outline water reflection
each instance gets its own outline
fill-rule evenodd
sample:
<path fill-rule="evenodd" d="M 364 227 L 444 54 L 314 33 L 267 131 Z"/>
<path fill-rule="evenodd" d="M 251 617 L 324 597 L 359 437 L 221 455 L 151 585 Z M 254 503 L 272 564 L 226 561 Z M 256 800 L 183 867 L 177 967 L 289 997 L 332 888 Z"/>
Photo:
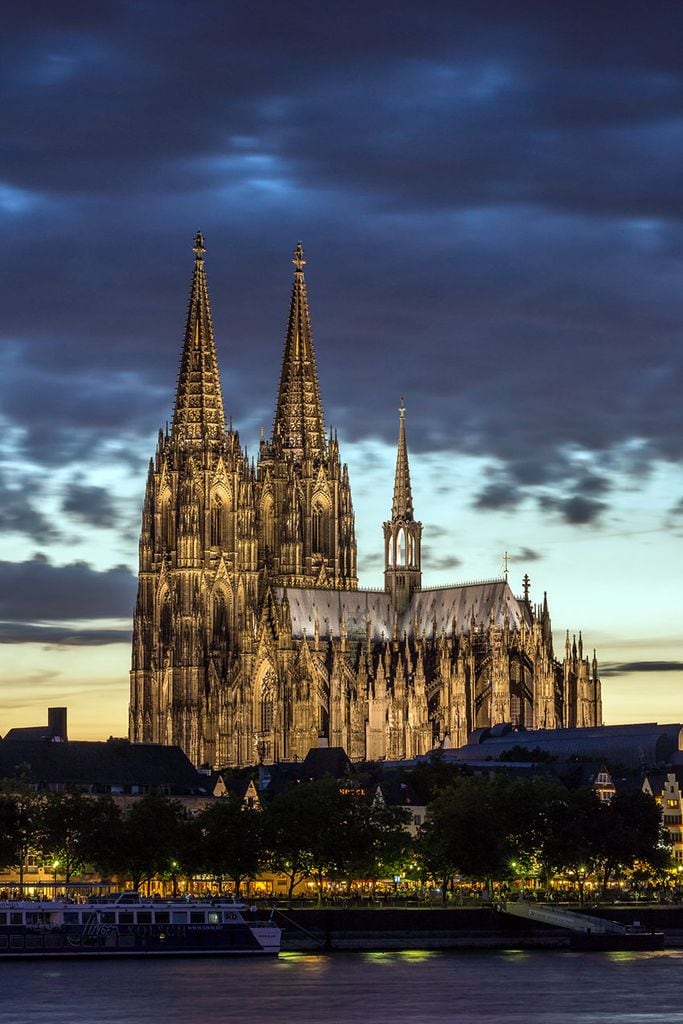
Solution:
<path fill-rule="evenodd" d="M 416 951 L 325 955 L 316 953 L 285 954 L 277 960 L 98 961 L 86 963 L 0 963 L 0 1024 L 28 1024 L 40 1019 L 55 1024 L 200 1024 L 228 1021 L 256 1024 L 504 1024 L 683 1024 L 678 977 L 683 951 L 648 953 L 614 953 L 534 952 L 512 950 L 501 952 L 447 953 Z"/>

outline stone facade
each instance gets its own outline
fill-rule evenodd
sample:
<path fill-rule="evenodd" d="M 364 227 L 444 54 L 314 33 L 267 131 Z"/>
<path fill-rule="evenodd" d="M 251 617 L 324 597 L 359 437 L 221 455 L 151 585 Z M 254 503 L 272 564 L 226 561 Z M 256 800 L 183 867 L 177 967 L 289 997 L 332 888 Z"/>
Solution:
<path fill-rule="evenodd" d="M 171 428 L 160 434 L 148 474 L 139 547 L 140 569 L 132 653 L 130 739 L 181 746 L 196 765 L 222 766 L 300 759 L 317 745 L 343 746 L 352 759 L 409 758 L 440 745 L 462 745 L 472 729 L 507 722 L 545 728 L 600 725 L 601 708 L 597 661 L 584 659 L 581 640 L 567 645 L 562 662 L 554 657 L 547 601 L 532 606 L 526 577 L 523 597 L 514 597 L 506 579 L 442 588 L 422 589 L 421 524 L 414 519 L 403 403 L 400 412 L 396 474 L 391 517 L 384 525 L 385 591 L 358 590 L 354 517 L 347 466 L 341 463 L 337 435 L 325 431 L 300 246 L 294 251 L 294 281 L 272 439 L 262 438 L 257 463 L 249 462 L 231 422 L 226 423 L 205 273 L 203 239 L 197 235 L 191 293 Z"/>

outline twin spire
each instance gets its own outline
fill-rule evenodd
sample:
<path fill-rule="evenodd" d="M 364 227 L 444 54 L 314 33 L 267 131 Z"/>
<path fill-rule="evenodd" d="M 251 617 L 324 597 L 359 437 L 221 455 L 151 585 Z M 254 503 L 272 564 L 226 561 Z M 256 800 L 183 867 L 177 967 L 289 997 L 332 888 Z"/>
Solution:
<path fill-rule="evenodd" d="M 204 264 L 205 247 L 202 232 L 197 232 L 193 249 L 195 261 L 172 423 L 172 436 L 174 440 L 199 446 L 206 441 L 219 443 L 225 438 L 226 424 Z"/>
<path fill-rule="evenodd" d="M 172 438 L 188 443 L 220 442 L 225 436 L 226 424 L 204 263 L 205 247 L 202 232 L 197 232 L 193 249 L 195 261 L 172 423 Z M 303 267 L 306 262 L 300 241 L 294 251 L 292 260 L 295 270 L 289 316 L 273 431 L 273 441 L 296 457 L 322 458 L 326 452 L 324 420 Z M 405 427 L 405 404 L 401 397 L 396 471 L 392 507 L 392 520 L 413 521 L 414 517 Z"/>
<path fill-rule="evenodd" d="M 305 264 L 303 248 L 300 241 L 295 248 L 292 261 L 295 269 L 287 332 L 273 430 L 273 442 L 298 459 L 307 457 L 322 458 L 327 451 L 324 421 L 303 268 Z"/>

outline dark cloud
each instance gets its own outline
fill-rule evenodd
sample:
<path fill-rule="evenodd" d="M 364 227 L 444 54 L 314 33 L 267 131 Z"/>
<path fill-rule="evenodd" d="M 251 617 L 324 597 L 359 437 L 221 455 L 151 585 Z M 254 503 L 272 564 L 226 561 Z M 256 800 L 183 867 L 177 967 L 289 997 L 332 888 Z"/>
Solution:
<path fill-rule="evenodd" d="M 600 675 L 604 677 L 608 677 L 634 673 L 658 673 L 683 671 L 683 662 L 675 661 L 644 661 L 640 662 L 616 663 L 606 663 L 600 665 Z"/>
<path fill-rule="evenodd" d="M 9 644 L 35 643 L 50 646 L 98 646 L 116 643 L 130 643 L 131 630 L 98 629 L 67 629 L 55 626 L 37 626 L 25 623 L 0 622 L 0 643 Z"/>
<path fill-rule="evenodd" d="M 429 545 L 422 545 L 422 556 L 423 568 L 430 570 L 445 570 L 456 569 L 462 564 L 462 560 L 454 555 L 450 555 L 436 554 L 434 548 Z"/>
<path fill-rule="evenodd" d="M 555 511 L 560 514 L 567 523 L 573 525 L 584 525 L 595 522 L 608 507 L 605 503 L 591 497 L 580 495 L 575 495 L 565 498 L 559 498 L 545 497 L 541 499 L 541 506 L 546 509 Z"/>
<path fill-rule="evenodd" d="M 289 290 L 288 250 L 303 236 L 323 398 L 343 442 L 377 437 L 395 443 L 396 397 L 407 394 L 411 451 L 461 451 L 493 460 L 498 467 L 473 501 L 478 509 L 506 509 L 551 488 L 547 507 L 577 525 L 599 520 L 612 473 L 644 477 L 655 459 L 683 461 L 681 321 L 683 75 L 678 44 L 683 8 L 667 3 L 608 5 L 579 10 L 571 5 L 422 3 L 418 8 L 379 3 L 285 7 L 262 2 L 87 6 L 73 0 L 58 10 L 46 3 L 6 13 L 0 47 L 3 118 L 0 220 L 12 242 L 1 257 L 2 343 L 8 356 L 0 396 L 17 454 L 40 467 L 99 464 L 115 437 L 141 479 L 156 429 L 170 414 L 191 266 L 190 243 L 197 226 L 207 231 L 209 279 L 228 409 L 249 445 L 271 421 Z M 31 536 L 45 530 L 29 498 L 4 510 L 5 522 L 24 520 Z M 576 449 L 590 454 L 588 471 L 568 458 Z M 200 55 L 201 73 L 189 72 L 188 54 Z M 83 494 L 82 515 L 99 516 Z"/>
<path fill-rule="evenodd" d="M 109 491 L 101 487 L 75 483 L 71 483 L 65 489 L 62 505 L 64 511 L 87 524 L 94 527 L 105 528 L 117 526 L 118 516 L 116 506 Z"/>
<path fill-rule="evenodd" d="M 358 559 L 358 568 L 359 572 L 370 572 L 375 570 L 384 568 L 384 556 L 378 553 L 373 554 L 363 555 Z"/>
<path fill-rule="evenodd" d="M 511 552 L 509 556 L 512 563 L 524 564 L 541 560 L 543 556 L 540 552 L 525 546 L 517 551 Z"/>
<path fill-rule="evenodd" d="M 64 566 L 53 566 L 41 556 L 25 562 L 0 562 L 0 622 L 20 624 L 77 620 L 131 618 L 135 601 L 136 581 L 134 576 L 126 567 L 120 566 L 101 572 L 82 562 L 77 562 Z"/>
<path fill-rule="evenodd" d="M 520 488 L 514 485 L 509 480 L 499 479 L 487 484 L 475 499 L 473 503 L 474 507 L 481 510 L 494 510 L 512 508 L 517 507 L 523 498 Z"/>
<path fill-rule="evenodd" d="M 44 491 L 44 482 L 39 474 L 23 471 L 10 472 L 0 468 L 0 532 L 22 534 L 35 540 L 40 543 L 46 543 L 59 537 L 60 532 L 55 523 L 39 508 Z"/>

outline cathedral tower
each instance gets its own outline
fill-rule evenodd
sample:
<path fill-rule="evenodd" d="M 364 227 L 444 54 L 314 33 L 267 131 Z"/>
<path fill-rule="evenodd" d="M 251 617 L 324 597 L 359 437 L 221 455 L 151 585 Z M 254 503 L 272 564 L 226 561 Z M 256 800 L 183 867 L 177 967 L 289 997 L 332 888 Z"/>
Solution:
<path fill-rule="evenodd" d="M 260 538 L 263 563 L 273 582 L 295 586 L 311 586 L 350 589 L 357 588 L 355 525 L 347 467 L 341 464 L 336 435 L 326 436 L 303 268 L 306 263 L 300 242 L 294 252 L 293 262 L 295 269 L 288 323 L 271 442 L 262 440 L 258 460 Z"/>
<path fill-rule="evenodd" d="M 422 524 L 414 519 L 405 425 L 405 405 L 401 397 L 397 458 L 391 519 L 383 524 L 385 548 L 385 589 L 391 596 L 393 607 L 399 615 L 403 615 L 413 593 L 421 588 L 421 546 Z"/>
<path fill-rule="evenodd" d="M 155 457 L 150 463 L 144 502 L 139 550 L 139 586 L 134 622 L 129 733 L 133 740 L 180 745 L 197 765 L 215 756 L 215 732 L 208 720 L 208 695 L 230 672 L 238 652 L 237 634 L 248 600 L 257 600 L 257 543 L 254 525 L 254 487 L 250 470 L 232 427 L 227 431 L 204 264 L 205 247 L 199 232 L 194 245 L 195 263 L 170 434 L 160 431 Z"/>

